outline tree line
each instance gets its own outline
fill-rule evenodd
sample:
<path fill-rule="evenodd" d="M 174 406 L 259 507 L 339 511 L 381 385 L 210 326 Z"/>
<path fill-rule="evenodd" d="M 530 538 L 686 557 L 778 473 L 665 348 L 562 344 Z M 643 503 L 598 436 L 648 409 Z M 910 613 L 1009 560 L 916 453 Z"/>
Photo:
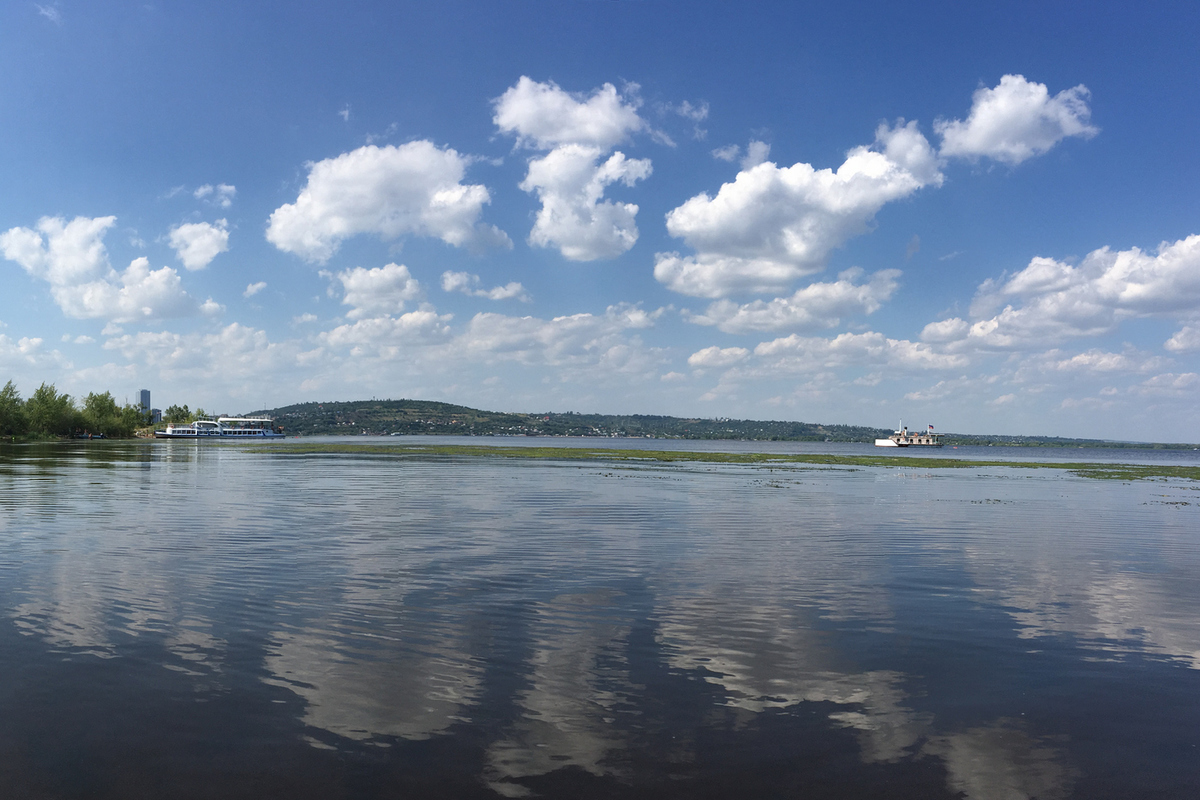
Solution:
<path fill-rule="evenodd" d="M 140 407 L 130 405 L 118 406 L 110 392 L 88 394 L 79 406 L 69 394 L 58 392 L 53 384 L 44 383 L 27 398 L 23 400 L 14 383 L 10 379 L 0 392 L 0 436 L 11 438 L 37 438 L 78 435 L 102 435 L 106 437 L 130 437 L 139 428 L 149 424 L 149 417 Z"/>

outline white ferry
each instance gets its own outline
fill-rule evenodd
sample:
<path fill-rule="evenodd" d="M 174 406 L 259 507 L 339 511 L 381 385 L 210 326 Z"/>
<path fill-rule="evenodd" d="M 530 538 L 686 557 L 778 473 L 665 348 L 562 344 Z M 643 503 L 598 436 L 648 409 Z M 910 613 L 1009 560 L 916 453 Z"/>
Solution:
<path fill-rule="evenodd" d="M 169 423 L 165 430 L 153 432 L 156 438 L 203 440 L 283 438 L 285 434 L 275 426 L 272 419 L 265 417 L 221 417 L 216 420 L 198 420 L 192 423 Z"/>
<path fill-rule="evenodd" d="M 942 447 L 944 443 L 940 441 L 941 434 L 934 433 L 932 425 L 928 426 L 928 433 L 911 432 L 901 423 L 901 427 L 886 439 L 875 439 L 875 447 L 907 447 L 911 446 Z"/>

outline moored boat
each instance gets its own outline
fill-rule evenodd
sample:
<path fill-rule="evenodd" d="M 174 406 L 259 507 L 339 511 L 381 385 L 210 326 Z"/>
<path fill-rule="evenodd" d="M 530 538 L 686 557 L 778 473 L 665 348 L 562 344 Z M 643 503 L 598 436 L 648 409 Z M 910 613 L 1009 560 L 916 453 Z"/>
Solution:
<path fill-rule="evenodd" d="M 911 446 L 942 447 L 944 443 L 940 441 L 941 434 L 934 433 L 933 425 L 928 425 L 928 431 L 924 433 L 911 432 L 901 423 L 900 429 L 896 431 L 886 439 L 875 439 L 875 447 L 907 447 Z"/>
<path fill-rule="evenodd" d="M 284 438 L 284 433 L 274 425 L 274 421 L 266 417 L 221 417 L 216 420 L 200 420 L 190 423 L 168 423 L 166 430 L 157 430 L 153 433 L 156 438 L 202 440 L 269 438 Z"/>

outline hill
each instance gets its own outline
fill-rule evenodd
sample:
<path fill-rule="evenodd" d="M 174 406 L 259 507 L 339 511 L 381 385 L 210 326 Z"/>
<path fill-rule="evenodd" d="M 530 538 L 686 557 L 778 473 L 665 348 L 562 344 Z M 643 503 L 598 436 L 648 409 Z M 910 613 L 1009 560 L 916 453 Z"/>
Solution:
<path fill-rule="evenodd" d="M 439 402 L 400 399 L 296 404 L 253 413 L 271 415 L 288 434 L 313 435 L 353 435 L 424 434 L 494 436 L 542 436 L 633 437 L 710 440 L 870 442 L 893 433 L 891 429 L 785 421 L 685 418 L 651 415 L 616 415 L 569 413 L 515 413 L 493 412 Z M 943 433 L 943 441 L 949 445 L 1048 447 L 1079 447 L 1193 449 L 1192 444 L 1155 444 L 1040 436 L 959 434 Z"/>
<path fill-rule="evenodd" d="M 609 437 L 621 436 L 690 439 L 730 439 L 820 441 L 867 441 L 889 434 L 890 430 L 857 426 L 812 424 L 799 422 L 685 418 L 649 415 L 613 415 L 545 412 L 536 414 L 492 412 L 438 402 L 410 400 L 372 400 L 344 402 L 303 403 L 266 411 L 286 432 L 304 435 L 333 435 L 440 434 L 514 436 L 576 436 Z"/>

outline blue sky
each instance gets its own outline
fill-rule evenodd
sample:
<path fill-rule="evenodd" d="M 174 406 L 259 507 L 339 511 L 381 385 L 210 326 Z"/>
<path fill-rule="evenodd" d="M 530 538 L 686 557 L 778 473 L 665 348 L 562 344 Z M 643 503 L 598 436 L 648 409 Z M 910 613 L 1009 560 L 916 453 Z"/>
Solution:
<path fill-rule="evenodd" d="M 944 430 L 1175 441 L 1200 441 L 1200 170 L 1195 133 L 1200 122 L 1199 12 L 1186 4 L 1059 6 L 1018 2 L 962 11 L 959 4 L 756 5 L 601 1 L 587 2 L 421 3 L 7 3 L 0 19 L 0 375 L 28 394 L 43 380 L 74 394 L 110 390 L 121 401 L 148 386 L 158 407 L 178 402 L 230 413 L 300 401 L 379 397 L 437 399 L 496 410 L 629 412 L 890 425 L 899 419 Z"/>

